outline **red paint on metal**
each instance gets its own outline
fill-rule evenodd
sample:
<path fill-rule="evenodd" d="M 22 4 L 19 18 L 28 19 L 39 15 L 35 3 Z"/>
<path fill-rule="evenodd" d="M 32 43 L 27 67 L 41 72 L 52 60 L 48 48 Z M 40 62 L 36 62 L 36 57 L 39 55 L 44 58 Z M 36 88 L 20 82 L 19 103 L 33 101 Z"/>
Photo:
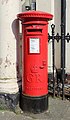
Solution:
<path fill-rule="evenodd" d="M 48 94 L 48 20 L 51 20 L 53 16 L 50 14 L 44 12 L 36 11 L 28 11 L 30 12 L 25 12 L 18 14 L 18 18 L 22 21 L 22 38 L 23 36 L 22 43 L 22 94 L 24 94 L 28 96 L 35 97 L 46 95 Z"/>

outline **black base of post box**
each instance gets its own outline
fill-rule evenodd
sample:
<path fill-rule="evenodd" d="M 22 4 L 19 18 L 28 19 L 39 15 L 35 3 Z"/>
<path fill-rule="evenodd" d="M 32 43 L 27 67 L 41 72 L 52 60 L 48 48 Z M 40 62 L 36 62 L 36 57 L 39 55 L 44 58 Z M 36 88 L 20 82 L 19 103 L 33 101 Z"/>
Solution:
<path fill-rule="evenodd" d="M 43 96 L 39 97 L 34 97 L 26 96 L 22 94 L 21 97 L 20 105 L 21 109 L 25 112 L 38 113 L 40 113 L 46 111 L 48 108 L 48 95 Z"/>

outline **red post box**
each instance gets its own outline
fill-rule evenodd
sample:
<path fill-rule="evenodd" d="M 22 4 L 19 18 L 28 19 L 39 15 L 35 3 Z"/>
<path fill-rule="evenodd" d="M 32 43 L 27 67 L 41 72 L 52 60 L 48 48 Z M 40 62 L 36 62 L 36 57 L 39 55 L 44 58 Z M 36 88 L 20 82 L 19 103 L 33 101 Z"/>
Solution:
<path fill-rule="evenodd" d="M 35 11 L 27 11 L 29 12 L 24 12 L 17 15 L 20 21 L 21 19 L 22 23 L 22 91 L 21 102 L 21 106 L 22 110 L 32 112 L 39 113 L 37 112 L 42 112 L 48 109 L 48 21 L 52 19 L 53 16 L 52 15 L 45 12 Z"/>

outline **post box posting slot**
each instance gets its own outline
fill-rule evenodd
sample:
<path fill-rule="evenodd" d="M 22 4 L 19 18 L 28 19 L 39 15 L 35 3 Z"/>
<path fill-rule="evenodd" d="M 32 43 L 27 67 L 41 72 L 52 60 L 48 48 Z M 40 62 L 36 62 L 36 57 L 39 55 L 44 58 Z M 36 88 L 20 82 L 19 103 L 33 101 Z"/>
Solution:
<path fill-rule="evenodd" d="M 26 30 L 26 34 L 29 35 L 30 34 L 35 35 L 33 34 L 39 35 L 37 34 L 42 34 L 43 29 L 41 28 L 27 28 Z"/>

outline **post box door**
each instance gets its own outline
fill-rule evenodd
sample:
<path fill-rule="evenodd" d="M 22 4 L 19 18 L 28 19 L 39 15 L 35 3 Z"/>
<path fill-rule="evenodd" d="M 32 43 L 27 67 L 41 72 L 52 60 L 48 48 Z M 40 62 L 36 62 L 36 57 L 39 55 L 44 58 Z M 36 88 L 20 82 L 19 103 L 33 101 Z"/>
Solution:
<path fill-rule="evenodd" d="M 48 45 L 47 45 L 48 43 L 47 42 L 48 36 L 46 36 L 44 37 L 45 32 L 44 34 L 45 29 L 47 31 L 46 27 L 43 27 L 43 29 L 39 29 L 35 30 L 34 28 L 33 32 L 30 28 L 30 30 L 26 30 L 26 38 L 24 40 L 24 48 L 23 46 L 24 52 L 24 60 L 23 58 L 24 64 L 24 80 L 23 93 L 26 94 L 33 96 L 37 96 L 46 95 L 48 92 L 48 78 L 47 74 L 48 76 L 47 71 L 48 73 L 47 68 L 48 60 L 47 56 L 48 58 L 47 52 L 48 54 L 48 47 L 47 49 Z"/>

